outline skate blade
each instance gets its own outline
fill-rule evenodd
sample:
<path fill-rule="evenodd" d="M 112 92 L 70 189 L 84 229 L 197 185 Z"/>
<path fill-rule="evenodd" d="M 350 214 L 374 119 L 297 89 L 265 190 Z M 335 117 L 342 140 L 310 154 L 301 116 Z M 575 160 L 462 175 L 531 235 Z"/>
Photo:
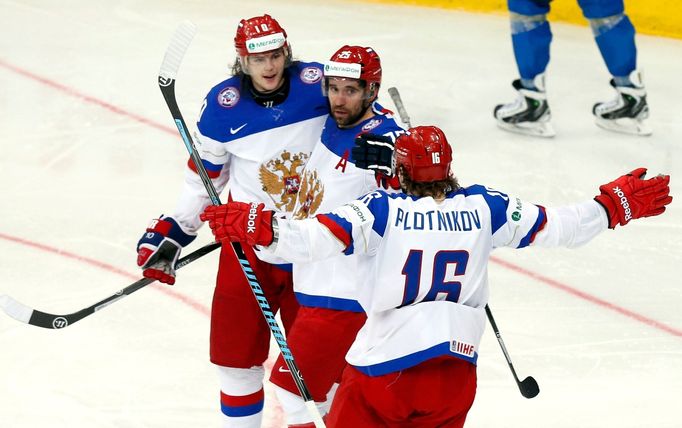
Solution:
<path fill-rule="evenodd" d="M 556 134 L 554 129 L 551 123 L 547 121 L 543 122 L 523 122 L 515 124 L 511 124 L 503 121 L 496 120 L 498 127 L 507 131 L 535 137 L 550 138 L 554 137 Z"/>
<path fill-rule="evenodd" d="M 610 131 L 632 135 L 645 136 L 649 136 L 652 134 L 652 130 L 646 121 L 629 118 L 622 118 L 613 120 L 609 120 L 600 118 L 596 118 L 596 122 L 597 126 Z"/>

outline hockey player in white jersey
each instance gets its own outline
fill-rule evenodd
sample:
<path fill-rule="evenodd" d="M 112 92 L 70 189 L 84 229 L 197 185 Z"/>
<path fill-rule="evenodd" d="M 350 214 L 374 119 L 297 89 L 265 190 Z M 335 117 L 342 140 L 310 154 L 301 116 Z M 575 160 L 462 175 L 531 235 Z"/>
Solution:
<path fill-rule="evenodd" d="M 385 110 L 377 101 L 382 79 L 382 69 L 379 54 L 369 47 L 347 45 L 338 49 L 324 65 L 323 88 L 330 104 L 330 114 L 320 137 L 304 169 L 293 217 L 301 219 L 312 217 L 377 189 L 377 178 L 372 171 L 358 168 L 352 155 L 355 140 L 359 136 L 382 140 L 392 144 L 404 131 L 396 122 L 389 111 Z M 357 299 L 357 256 L 326 259 L 315 262 L 293 265 L 294 290 L 300 305 L 294 324 L 287 334 L 287 341 L 313 399 L 317 402 L 329 401 L 333 393 L 329 394 L 334 384 L 338 382 L 345 367 L 345 355 L 367 317 Z M 281 354 L 273 367 L 270 378 L 286 416 L 289 427 L 313 427 L 313 423 Z M 329 410 L 328 404 L 320 408 L 322 415 Z"/>
<path fill-rule="evenodd" d="M 360 302 L 366 310 L 368 318 L 347 355 L 348 366 L 334 400 L 327 424 L 329 428 L 386 427 L 461 427 L 473 402 L 476 388 L 476 363 L 486 318 L 484 308 L 488 300 L 487 265 L 491 251 L 499 247 L 555 246 L 576 247 L 584 244 L 608 228 L 625 225 L 634 219 L 662 214 L 672 198 L 669 194 L 669 176 L 660 175 L 647 180 L 643 179 L 646 169 L 639 168 L 600 187 L 600 194 L 593 200 L 557 208 L 546 208 L 480 185 L 461 187 L 450 171 L 451 149 L 442 131 L 436 127 L 414 127 L 395 141 L 395 156 L 399 180 L 404 193 L 391 194 L 378 190 L 330 212 L 305 220 L 275 219 L 262 205 L 233 202 L 221 207 L 209 206 L 204 213 L 217 239 L 227 241 L 244 238 L 270 252 L 298 263 L 304 263 L 344 254 L 358 254 L 358 277 L 362 278 Z"/>
<path fill-rule="evenodd" d="M 276 212 L 291 212 L 295 204 L 303 167 L 322 130 L 328 111 L 327 101 L 321 90 L 322 68 L 320 63 L 294 61 L 286 32 L 274 18 L 264 14 L 239 22 L 234 41 L 237 56 L 233 68 L 233 76 L 215 86 L 207 95 L 202 106 L 195 139 L 199 155 L 218 192 L 229 187 L 229 199 L 258 201 Z M 211 313 L 210 358 L 219 370 L 223 427 L 260 428 L 264 404 L 263 381 L 263 364 L 269 353 L 270 333 L 232 247 L 225 247 L 221 253 Z M 154 220 L 138 243 L 138 263 L 145 275 L 173 285 L 175 280 L 174 264 L 182 248 L 193 240 L 200 225 L 199 215 L 211 202 L 191 159 L 178 203 L 172 215 Z M 279 310 L 285 330 L 291 326 L 298 307 L 293 291 L 290 265 L 282 266 L 261 261 L 250 246 L 243 246 L 244 250 L 274 313 Z"/>
<path fill-rule="evenodd" d="M 635 28 L 625 13 L 623 0 L 578 0 L 579 5 L 589 22 L 601 55 L 612 77 L 610 84 L 618 92 L 614 100 L 595 104 L 592 109 L 597 125 L 607 130 L 639 135 L 650 135 L 652 131 L 646 122 L 649 112 L 641 71 L 637 69 L 637 53 L 635 43 Z M 551 137 L 555 135 L 551 120 L 551 112 L 548 102 L 545 80 L 545 71 L 550 59 L 550 47 L 552 35 L 547 17 L 551 0 L 508 0 L 510 16 L 513 49 L 520 76 L 512 85 L 520 93 L 514 102 L 495 106 L 494 113 L 498 125 L 505 130 L 542 137 Z"/>

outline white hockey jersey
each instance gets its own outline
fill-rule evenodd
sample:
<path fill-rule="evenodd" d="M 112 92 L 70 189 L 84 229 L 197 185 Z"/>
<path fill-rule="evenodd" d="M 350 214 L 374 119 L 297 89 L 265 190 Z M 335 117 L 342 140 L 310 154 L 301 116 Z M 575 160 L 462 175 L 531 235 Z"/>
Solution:
<path fill-rule="evenodd" d="M 196 149 L 219 194 L 228 185 L 231 199 L 264 203 L 266 208 L 280 212 L 291 212 L 294 208 L 303 169 L 315 144 L 318 140 L 328 113 L 328 103 L 321 90 L 322 68 L 321 64 L 296 62 L 285 71 L 289 78 L 289 93 L 284 102 L 267 108 L 255 101 L 249 91 L 243 89 L 239 78 L 233 77 L 215 86 L 205 98 L 197 126 L 199 132 L 195 136 Z M 210 199 L 190 160 L 185 177 L 185 183 L 173 217 L 189 232 L 195 232 L 202 224 L 198 216 L 210 203 Z"/>
<path fill-rule="evenodd" d="M 445 200 L 438 202 L 429 197 L 420 199 L 402 194 L 392 194 L 376 191 L 317 218 L 300 221 L 280 220 L 279 242 L 265 249 L 296 263 L 332 257 L 341 252 L 359 255 L 357 278 L 361 279 L 359 300 L 369 316 L 346 357 L 349 363 L 367 375 L 376 376 L 409 368 L 431 358 L 448 355 L 476 364 L 480 342 L 485 326 L 485 308 L 488 298 L 487 268 L 490 252 L 497 247 L 521 248 L 531 245 L 574 247 L 585 243 L 607 228 L 607 213 L 594 201 L 558 208 L 544 208 L 476 184 L 448 194 Z"/>
<path fill-rule="evenodd" d="M 306 165 L 302 176 L 301 185 L 293 216 L 298 219 L 304 219 L 333 209 L 377 189 L 377 184 L 374 172 L 356 167 L 351 154 L 355 139 L 359 134 L 368 133 L 383 135 L 393 139 L 405 132 L 395 121 L 390 111 L 383 109 L 378 103 L 374 103 L 371 110 L 376 114 L 351 128 L 339 128 L 332 116 L 328 117 L 318 143 L 315 147 Z M 357 301 L 357 256 L 352 255 L 348 257 L 338 257 L 307 263 L 293 265 L 294 290 L 299 303 L 305 306 L 360 312 L 364 311 Z"/>

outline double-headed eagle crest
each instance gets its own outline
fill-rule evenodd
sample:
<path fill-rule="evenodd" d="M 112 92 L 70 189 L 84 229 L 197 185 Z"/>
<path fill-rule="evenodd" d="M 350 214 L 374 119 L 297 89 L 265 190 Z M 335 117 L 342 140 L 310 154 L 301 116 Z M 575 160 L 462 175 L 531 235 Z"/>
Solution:
<path fill-rule="evenodd" d="M 303 177 L 299 193 L 297 209 L 293 217 L 296 219 L 304 219 L 313 215 L 319 207 L 323 199 L 324 193 L 324 186 L 321 182 L 318 177 L 317 171 L 310 172 L 306 171 Z"/>
<path fill-rule="evenodd" d="M 317 171 L 303 172 L 303 168 L 309 156 L 304 153 L 291 154 L 287 151 L 282 151 L 281 156 L 261 165 L 259 175 L 263 191 L 268 193 L 276 207 L 281 211 L 292 212 L 297 205 L 297 209 L 294 218 L 300 219 L 307 218 L 316 212 L 323 200 L 324 188 L 318 177 Z M 298 206 L 296 203 L 298 198 Z"/>
<path fill-rule="evenodd" d="M 285 150 L 279 158 L 273 159 L 266 163 L 262 164 L 259 170 L 259 176 L 262 186 L 263 191 L 269 194 L 276 207 L 280 210 L 290 212 L 294 209 L 301 182 L 300 172 L 308 158 L 308 154 L 302 153 L 292 154 Z"/>

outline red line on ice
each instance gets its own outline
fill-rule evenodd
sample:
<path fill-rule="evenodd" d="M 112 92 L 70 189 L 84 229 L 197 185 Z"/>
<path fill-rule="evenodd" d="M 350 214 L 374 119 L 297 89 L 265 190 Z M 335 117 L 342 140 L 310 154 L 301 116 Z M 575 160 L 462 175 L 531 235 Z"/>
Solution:
<path fill-rule="evenodd" d="M 8 63 L 0 58 L 0 66 L 25 77 L 62 92 L 68 95 L 98 106 L 117 114 L 157 129 L 163 132 L 169 133 L 178 136 L 177 129 L 171 127 L 162 125 L 140 115 L 128 111 L 105 101 L 83 93 L 75 89 L 45 77 L 36 74 L 30 71 L 12 64 Z"/>
<path fill-rule="evenodd" d="M 618 313 L 635 320 L 678 337 L 682 337 L 682 330 L 677 329 L 637 313 L 585 292 L 574 288 L 553 279 L 534 272 L 496 257 L 491 257 L 492 262 L 523 275 L 531 278 L 549 286 L 557 289 L 594 304 Z"/>
<path fill-rule="evenodd" d="M 114 266 L 91 258 L 25 239 L 1 233 L 0 238 L 9 241 L 63 257 L 82 263 L 134 280 L 140 279 L 141 275 L 137 276 Z M 195 310 L 206 316 L 210 315 L 210 309 L 196 300 L 183 295 L 167 286 L 160 286 L 157 284 L 150 284 L 155 290 L 159 291 L 168 296 L 178 300 Z M 134 255 L 131 248 L 131 261 Z"/>

